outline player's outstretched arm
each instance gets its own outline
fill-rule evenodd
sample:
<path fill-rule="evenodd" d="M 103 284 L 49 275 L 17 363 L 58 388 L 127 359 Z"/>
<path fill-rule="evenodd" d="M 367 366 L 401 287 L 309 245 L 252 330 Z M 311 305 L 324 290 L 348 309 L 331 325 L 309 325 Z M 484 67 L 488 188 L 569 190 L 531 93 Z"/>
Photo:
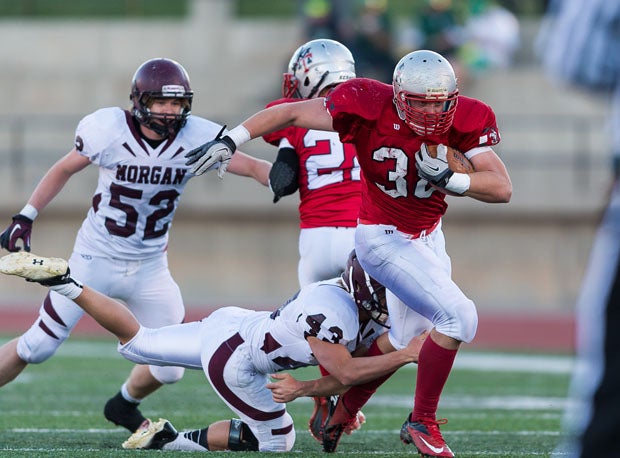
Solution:
<path fill-rule="evenodd" d="M 227 170 L 231 173 L 241 176 L 253 178 L 264 186 L 269 186 L 269 177 L 272 166 L 271 162 L 261 159 L 255 158 L 240 151 L 237 151 L 232 157 Z"/>
<path fill-rule="evenodd" d="M 307 339 L 314 355 L 318 362 L 322 366 L 343 385 L 348 386 L 362 384 L 387 374 L 409 363 L 414 363 L 418 361 L 419 352 L 427 335 L 426 332 L 418 336 L 414 337 L 404 349 L 376 356 L 354 358 L 343 345 L 326 342 L 311 336 Z M 387 339 L 387 333 L 382 335 L 377 339 Z"/>
<path fill-rule="evenodd" d="M 51 167 L 41 180 L 33 192 L 26 206 L 17 214 L 13 216 L 11 223 L 0 236 L 0 246 L 8 251 L 15 252 L 22 250 L 30 252 L 30 240 L 33 223 L 39 212 L 48 205 L 51 200 L 60 192 L 72 175 L 86 167 L 91 161 L 81 156 L 74 149 L 59 160 Z"/>
<path fill-rule="evenodd" d="M 272 396 L 275 402 L 283 403 L 290 402 L 299 397 L 314 396 L 322 396 L 339 395 L 347 391 L 349 387 L 342 384 L 334 377 L 330 375 L 324 376 L 320 378 L 306 381 L 298 380 L 289 373 L 281 372 L 283 373 L 270 374 L 274 381 L 267 384 L 265 387 L 272 391 Z"/>
<path fill-rule="evenodd" d="M 186 154 L 186 165 L 190 167 L 190 171 L 196 175 L 200 175 L 204 173 L 217 163 L 219 163 L 218 177 L 222 178 L 236 149 L 249 140 L 292 125 L 320 130 L 333 130 L 331 116 L 325 108 L 323 98 L 313 99 L 275 105 L 265 109 L 250 117 L 240 125 L 230 130 L 222 137 L 223 131 L 213 140 L 192 150 Z"/>
<path fill-rule="evenodd" d="M 242 125 L 247 130 L 250 135 L 250 139 L 263 136 L 268 133 L 290 126 L 294 126 L 317 130 L 332 131 L 333 129 L 331 114 L 325 109 L 324 98 L 316 98 L 297 102 L 285 103 L 271 106 L 255 114 L 243 122 Z"/>

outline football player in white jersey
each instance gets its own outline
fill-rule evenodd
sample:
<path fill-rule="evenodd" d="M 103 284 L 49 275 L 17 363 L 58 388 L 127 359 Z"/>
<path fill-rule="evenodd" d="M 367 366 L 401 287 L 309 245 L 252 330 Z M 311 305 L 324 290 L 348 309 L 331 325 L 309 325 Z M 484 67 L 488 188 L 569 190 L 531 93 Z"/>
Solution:
<path fill-rule="evenodd" d="M 99 170 L 98 183 L 92 199 L 92 205 L 78 233 L 69 263 L 73 272 L 99 292 L 124 301 L 140 323 L 151 328 L 181 323 L 186 316 L 181 293 L 168 268 L 167 253 L 168 231 L 187 181 L 194 176 L 184 164 L 184 154 L 217 134 L 222 126 L 191 114 L 193 95 L 188 74 L 178 62 L 164 57 L 145 61 L 136 71 L 131 86 L 131 110 L 114 107 L 100 109 L 82 119 L 76 129 L 74 148 L 50 168 L 33 192 L 25 207 L 13 218 L 13 222 L 0 236 L 0 245 L 9 251 L 30 250 L 30 235 L 34 219 L 57 195 L 72 176 L 93 163 Z M 52 291 L 45 298 L 36 321 L 24 334 L 0 347 L 0 387 L 11 381 L 29 364 L 42 362 L 50 358 L 66 339 L 84 313 L 75 303 Z M 134 432 L 145 420 L 137 407 L 141 400 L 164 384 L 174 383 L 182 377 L 184 369 L 180 367 L 141 366 L 136 365 L 117 395 L 109 400 L 103 411 L 107 419 Z M 238 175 L 253 177 L 266 187 L 271 163 L 242 155 L 227 168 Z"/>
<path fill-rule="evenodd" d="M 395 352 L 384 331 L 387 314 L 385 288 L 363 271 L 353 251 L 342 277 L 305 286 L 293 297 L 274 312 L 249 310 L 237 307 L 223 307 L 200 321 L 167 326 L 154 329 L 141 325 L 128 309 L 118 302 L 81 283 L 69 269 L 67 262 L 58 258 L 45 258 L 24 252 L 10 254 L 0 259 L 0 272 L 19 276 L 41 283 L 60 295 L 74 301 L 104 327 L 119 339 L 119 353 L 135 363 L 159 365 L 168 364 L 193 369 L 202 369 L 214 390 L 241 419 L 219 421 L 205 428 L 179 433 L 164 419 L 151 423 L 148 429 L 137 431 L 122 445 L 127 448 L 206 451 L 217 450 L 290 451 L 295 441 L 294 424 L 283 403 L 277 401 L 268 387 L 277 392 L 270 380 L 270 375 L 285 370 L 320 364 L 330 372 L 325 384 L 318 384 L 314 394 L 319 395 L 341 392 L 349 386 L 371 380 L 417 360 L 425 335 L 414 337 L 405 348 Z M 371 344 L 385 347 L 386 354 L 369 357 L 352 357 L 352 353 L 363 353 Z"/>

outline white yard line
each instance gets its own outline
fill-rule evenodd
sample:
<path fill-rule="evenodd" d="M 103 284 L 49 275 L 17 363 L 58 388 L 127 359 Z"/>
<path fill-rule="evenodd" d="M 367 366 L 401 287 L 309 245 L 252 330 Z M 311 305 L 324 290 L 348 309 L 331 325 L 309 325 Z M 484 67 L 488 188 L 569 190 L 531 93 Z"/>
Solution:
<path fill-rule="evenodd" d="M 454 365 L 455 369 L 490 371 L 505 371 L 566 374 L 570 373 L 575 357 L 564 355 L 528 354 L 492 352 L 481 352 L 461 350 L 457 356 Z M 82 357 L 86 356 L 95 357 L 121 358 L 116 351 L 116 343 L 112 341 L 90 341 L 86 340 L 74 341 L 69 340 L 60 347 L 55 357 Z M 406 365 L 404 369 L 416 369 L 416 364 Z M 0 340 L 1 345 L 7 340 Z"/>

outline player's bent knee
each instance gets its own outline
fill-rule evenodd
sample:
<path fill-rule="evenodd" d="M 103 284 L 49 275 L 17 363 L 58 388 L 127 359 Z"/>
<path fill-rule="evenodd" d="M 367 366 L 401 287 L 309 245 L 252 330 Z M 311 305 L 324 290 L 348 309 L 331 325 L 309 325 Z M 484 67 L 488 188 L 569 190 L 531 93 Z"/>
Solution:
<path fill-rule="evenodd" d="M 441 320 L 436 323 L 435 327 L 438 332 L 464 343 L 470 343 L 473 339 L 476 333 L 478 322 L 478 317 L 475 305 L 470 299 L 466 302 L 463 302 L 459 308 L 452 314 L 445 314 Z"/>
<path fill-rule="evenodd" d="M 475 305 L 472 301 L 468 301 L 467 307 L 460 308 L 457 318 L 460 324 L 460 331 L 457 339 L 465 343 L 469 343 L 473 340 L 477 330 L 478 321 L 478 317 Z"/>
<path fill-rule="evenodd" d="M 264 452 L 286 452 L 292 450 L 296 439 L 296 434 L 292 417 L 287 412 L 279 422 L 280 426 L 275 429 L 271 429 L 270 434 L 263 438 L 261 435 L 261 440 L 259 444 L 259 451 Z"/>
<path fill-rule="evenodd" d="M 39 320 L 19 338 L 16 347 L 16 352 L 20 359 L 29 364 L 36 364 L 41 363 L 52 357 L 60 346 L 66 339 L 69 335 L 69 332 L 61 332 L 57 330 L 51 330 L 47 327 Z"/>
<path fill-rule="evenodd" d="M 181 367 L 163 366 L 149 366 L 150 373 L 156 380 L 163 384 L 172 384 L 178 382 L 184 376 L 185 369 Z"/>
<path fill-rule="evenodd" d="M 252 432 L 248 425 L 239 419 L 230 419 L 230 428 L 227 448 L 232 451 L 259 451 L 258 440 Z"/>

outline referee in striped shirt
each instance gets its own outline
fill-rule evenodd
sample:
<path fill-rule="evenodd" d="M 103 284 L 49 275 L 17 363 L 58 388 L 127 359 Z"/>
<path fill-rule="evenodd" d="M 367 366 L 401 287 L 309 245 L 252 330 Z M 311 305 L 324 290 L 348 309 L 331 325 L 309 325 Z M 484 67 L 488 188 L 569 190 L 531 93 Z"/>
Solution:
<path fill-rule="evenodd" d="M 569 400 L 564 419 L 566 438 L 555 450 L 554 456 L 587 457 L 620 457 L 620 347 L 614 336 L 620 326 L 620 183 L 619 177 L 620 153 L 620 0 L 551 0 L 538 39 L 537 50 L 550 76 L 608 96 L 611 101 L 610 125 L 614 179 L 606 210 L 596 235 L 576 307 L 577 333 L 577 358 L 571 383 Z"/>

